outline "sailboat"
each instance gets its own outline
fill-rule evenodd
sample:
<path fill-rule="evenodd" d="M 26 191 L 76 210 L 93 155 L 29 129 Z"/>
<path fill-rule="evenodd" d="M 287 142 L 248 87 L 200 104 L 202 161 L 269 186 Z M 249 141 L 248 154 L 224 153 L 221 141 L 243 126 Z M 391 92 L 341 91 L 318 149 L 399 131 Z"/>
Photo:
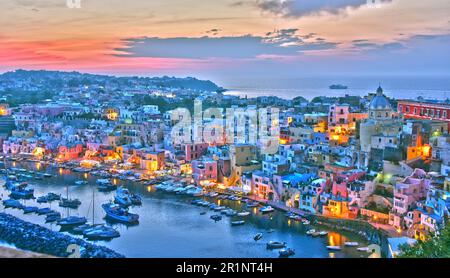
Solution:
<path fill-rule="evenodd" d="M 61 198 L 61 202 L 60 200 L 59 205 L 61 207 L 77 209 L 81 204 L 81 203 L 82 202 L 77 199 L 69 199 L 68 185 L 67 187 L 66 185 L 66 198 Z"/>
<path fill-rule="evenodd" d="M 120 233 L 118 231 L 111 227 L 107 226 L 104 224 L 95 224 L 95 192 L 93 189 L 92 200 L 92 225 L 88 225 L 88 224 L 82 226 L 79 230 L 83 236 L 90 240 L 109 240 L 115 238 L 120 237 Z"/>

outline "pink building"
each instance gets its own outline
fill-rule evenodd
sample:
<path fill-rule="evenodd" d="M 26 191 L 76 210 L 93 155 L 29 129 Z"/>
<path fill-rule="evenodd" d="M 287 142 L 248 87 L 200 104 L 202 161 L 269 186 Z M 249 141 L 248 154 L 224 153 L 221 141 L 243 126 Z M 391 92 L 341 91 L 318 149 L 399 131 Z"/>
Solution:
<path fill-rule="evenodd" d="M 196 160 L 192 161 L 192 169 L 194 181 L 199 185 L 203 182 L 217 182 L 218 174 L 218 165 L 217 161 L 210 159 L 204 159 L 200 160 Z"/>
<path fill-rule="evenodd" d="M 185 160 L 188 162 L 201 158 L 207 151 L 209 145 L 206 143 L 195 143 L 193 144 L 186 144 L 185 147 Z"/>
<path fill-rule="evenodd" d="M 390 215 L 389 223 L 398 229 L 406 228 L 405 217 L 407 217 L 408 212 L 415 209 L 417 202 L 426 199 L 430 184 L 430 180 L 426 179 L 426 172 L 420 169 L 416 169 L 411 176 L 407 177 L 401 182 L 396 184 L 394 194 L 394 199 L 393 208 Z"/>
<path fill-rule="evenodd" d="M 2 149 L 4 154 L 17 154 L 22 153 L 31 154 L 36 147 L 37 145 L 37 141 L 33 139 L 12 138 L 8 138 L 10 139 L 8 140 L 3 141 Z"/>
<path fill-rule="evenodd" d="M 82 144 L 69 144 L 67 145 L 58 147 L 58 154 L 57 159 L 60 161 L 67 161 L 71 160 L 78 159 L 83 151 L 83 147 Z"/>

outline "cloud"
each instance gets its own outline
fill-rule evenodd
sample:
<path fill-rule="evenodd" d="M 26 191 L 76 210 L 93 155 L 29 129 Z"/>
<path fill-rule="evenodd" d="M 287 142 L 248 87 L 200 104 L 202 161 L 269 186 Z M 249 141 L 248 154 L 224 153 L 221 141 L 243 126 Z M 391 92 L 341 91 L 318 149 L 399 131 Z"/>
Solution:
<path fill-rule="evenodd" d="M 288 56 L 297 56 L 303 52 L 334 49 L 338 44 L 321 40 L 315 40 L 315 34 L 299 35 L 297 29 L 284 29 L 267 33 L 265 36 L 257 36 L 251 35 L 231 37 L 207 37 L 209 36 L 195 38 L 189 37 L 165 38 L 152 37 L 136 38 L 132 38 L 124 40 L 126 46 L 116 49 L 116 56 L 125 57 L 143 57 L 166 58 L 195 59 L 221 58 L 240 59 L 251 59 L 259 57 Z"/>
<path fill-rule="evenodd" d="M 325 12 L 336 14 L 339 13 L 348 7 L 357 8 L 367 5 L 376 5 L 389 3 L 394 0 L 256 0 L 254 3 L 258 8 L 265 12 L 266 12 L 287 17 L 297 17 Z"/>

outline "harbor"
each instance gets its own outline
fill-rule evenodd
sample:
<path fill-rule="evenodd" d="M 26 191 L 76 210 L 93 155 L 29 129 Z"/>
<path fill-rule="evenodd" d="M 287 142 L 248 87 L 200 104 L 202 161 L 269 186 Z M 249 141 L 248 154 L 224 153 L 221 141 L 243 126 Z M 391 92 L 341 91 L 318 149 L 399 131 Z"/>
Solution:
<path fill-rule="evenodd" d="M 20 169 L 29 175 L 28 188 L 34 190 L 34 199 L 19 200 L 22 205 L 28 207 L 48 208 L 60 214 L 62 218 L 72 217 L 85 218 L 89 224 L 104 225 L 118 232 L 120 236 L 106 240 L 84 239 L 97 245 L 103 246 L 127 257 L 166 257 L 227 257 L 264 258 L 289 257 L 330 258 L 367 257 L 369 253 L 360 251 L 354 246 L 350 246 L 345 242 L 359 242 L 359 248 L 369 245 L 363 237 L 348 232 L 329 230 L 325 227 L 313 226 L 306 221 L 276 209 L 261 205 L 257 206 L 236 196 L 232 197 L 216 193 L 205 196 L 192 196 L 161 190 L 161 184 L 150 185 L 146 183 L 111 177 L 111 183 L 141 197 L 142 205 L 129 206 L 129 212 L 139 216 L 138 222 L 126 224 L 108 218 L 102 205 L 114 202 L 117 191 L 99 192 L 97 180 L 103 178 L 87 172 L 79 172 L 38 162 L 26 161 L 18 162 L 6 161 L 8 169 Z M 26 213 L 22 209 L 6 208 L 1 204 L 2 212 L 9 214 L 31 223 L 39 225 L 53 231 L 79 239 L 83 236 L 67 230 L 56 222 L 46 223 L 46 217 L 35 213 Z M 48 195 L 50 192 L 71 199 L 77 199 L 81 201 L 77 208 L 60 207 L 58 202 L 42 203 L 36 202 L 39 197 Z M 0 190 L 2 200 L 7 200 L 9 193 L 3 186 Z M 278 242 L 282 244 L 274 248 L 268 248 L 270 242 Z M 48 177 L 35 179 L 45 173 Z M 317 234 L 307 234 L 314 229 Z M 213 216 L 220 216 L 215 221 Z"/>

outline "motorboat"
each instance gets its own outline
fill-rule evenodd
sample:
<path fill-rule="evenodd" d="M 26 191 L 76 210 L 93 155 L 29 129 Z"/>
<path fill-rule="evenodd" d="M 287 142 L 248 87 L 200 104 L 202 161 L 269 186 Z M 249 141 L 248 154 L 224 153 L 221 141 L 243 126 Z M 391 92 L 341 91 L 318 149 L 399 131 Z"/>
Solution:
<path fill-rule="evenodd" d="M 78 226 L 73 229 L 72 232 L 72 233 L 82 235 L 84 232 L 86 230 L 94 227 L 93 225 L 89 224 L 84 224 L 79 226 Z"/>
<path fill-rule="evenodd" d="M 86 185 L 89 183 L 87 181 L 83 180 L 78 180 L 73 183 L 78 186 L 84 185 Z"/>
<path fill-rule="evenodd" d="M 34 197 L 34 189 L 28 189 L 22 186 L 15 186 L 11 191 L 10 197 L 14 198 L 15 199 L 30 199 Z"/>
<path fill-rule="evenodd" d="M 214 209 L 214 211 L 218 212 L 223 210 L 227 208 L 223 206 L 216 206 Z"/>
<path fill-rule="evenodd" d="M 213 203 L 213 205 L 212 203 L 209 207 L 210 210 L 215 210 L 216 207 L 218 207 L 218 205 Z"/>
<path fill-rule="evenodd" d="M 286 243 L 286 242 L 271 241 L 267 243 L 266 246 L 267 249 L 278 249 L 285 248 L 287 244 Z"/>
<path fill-rule="evenodd" d="M 340 251 L 342 248 L 339 246 L 327 246 L 326 248 L 329 250 L 336 251 Z"/>
<path fill-rule="evenodd" d="M 359 243 L 357 242 L 345 242 L 344 245 L 348 247 L 355 247 L 359 246 Z"/>
<path fill-rule="evenodd" d="M 100 225 L 89 228 L 83 231 L 83 236 L 90 240 L 109 240 L 115 238 L 120 237 L 120 233 L 118 231 L 111 227 L 104 225 Z"/>
<path fill-rule="evenodd" d="M 306 219 L 302 219 L 302 224 L 305 225 L 310 225 L 310 221 Z"/>
<path fill-rule="evenodd" d="M 263 235 L 262 233 L 258 233 L 254 236 L 254 240 L 256 241 L 260 241 L 258 240 L 262 239 Z"/>
<path fill-rule="evenodd" d="M 52 177 L 52 175 L 48 173 L 44 173 L 43 176 L 43 177 L 50 178 Z"/>
<path fill-rule="evenodd" d="M 238 226 L 246 224 L 245 223 L 245 221 L 241 220 L 239 221 L 232 221 L 231 224 L 233 226 Z"/>
<path fill-rule="evenodd" d="M 77 209 L 81 204 L 81 201 L 77 199 L 72 199 L 62 198 L 59 204 L 60 207 L 69 208 Z"/>
<path fill-rule="evenodd" d="M 259 211 L 264 214 L 265 213 L 269 213 L 274 211 L 274 209 L 270 206 L 265 206 L 261 208 L 260 209 Z"/>
<path fill-rule="evenodd" d="M 131 206 L 132 204 L 132 202 L 129 196 L 130 196 L 130 192 L 126 188 L 122 187 L 119 187 L 116 192 L 114 200 L 115 203 L 125 207 Z"/>
<path fill-rule="evenodd" d="M 107 204 L 103 204 L 102 207 L 106 213 L 106 217 L 112 220 L 124 223 L 130 224 L 137 223 L 139 220 L 139 216 L 138 214 L 130 213 L 127 209 L 123 208 L 116 204 L 108 203 Z"/>
<path fill-rule="evenodd" d="M 84 217 L 70 216 L 69 217 L 63 218 L 57 221 L 57 224 L 63 227 L 73 227 L 82 225 L 86 223 L 87 221 L 88 220 Z"/>
<path fill-rule="evenodd" d="M 245 205 L 249 208 L 251 208 L 258 207 L 259 205 L 259 203 L 257 202 L 250 202 Z"/>
<path fill-rule="evenodd" d="M 111 183 L 108 179 L 98 179 L 96 182 L 98 190 L 102 192 L 108 192 L 116 190 L 117 187 Z"/>
<path fill-rule="evenodd" d="M 328 235 L 328 232 L 326 231 L 323 231 L 319 232 L 319 235 L 323 237 L 324 236 Z"/>
<path fill-rule="evenodd" d="M 199 199 L 195 199 L 191 201 L 191 204 L 194 205 L 200 205 L 200 201 L 201 202 L 203 201 Z"/>
<path fill-rule="evenodd" d="M 226 211 L 225 215 L 229 217 L 236 216 L 237 214 L 237 212 L 235 210 L 231 209 L 230 209 Z"/>
<path fill-rule="evenodd" d="M 313 238 L 314 237 L 319 237 L 320 236 L 320 232 L 318 231 L 315 232 L 311 234 Z"/>
<path fill-rule="evenodd" d="M 316 231 L 315 229 L 311 229 L 307 231 L 306 234 L 307 235 L 312 235 L 317 232 Z"/>
<path fill-rule="evenodd" d="M 61 199 L 61 195 L 55 193 L 49 192 L 46 196 L 46 197 L 48 201 L 49 202 L 56 201 L 60 201 Z"/>
<path fill-rule="evenodd" d="M 279 250 L 279 257 L 282 258 L 287 258 L 291 256 L 295 255 L 295 250 L 291 248 L 285 248 L 287 249 L 283 249 Z"/>
<path fill-rule="evenodd" d="M 45 218 L 46 223 L 49 223 L 61 220 L 61 214 L 58 212 L 51 212 L 53 213 L 46 214 L 46 220 Z"/>
<path fill-rule="evenodd" d="M 241 216 L 242 217 L 250 215 L 250 212 L 247 211 L 244 211 L 237 213 L 237 216 Z"/>
<path fill-rule="evenodd" d="M 47 203 L 48 201 L 47 196 L 41 196 L 37 198 L 37 202 L 40 203 Z"/>
<path fill-rule="evenodd" d="M 35 206 L 26 206 L 22 208 L 25 214 L 35 213 L 37 212 L 39 208 Z"/>
<path fill-rule="evenodd" d="M 38 209 L 37 213 L 39 214 L 37 215 L 44 215 L 54 212 L 53 210 L 47 207 L 43 208 Z"/>
<path fill-rule="evenodd" d="M 142 199 L 139 195 L 135 194 L 130 194 L 130 196 L 129 197 L 132 203 L 132 205 L 138 206 L 142 205 Z"/>
<path fill-rule="evenodd" d="M 216 192 L 211 192 L 209 195 L 209 197 L 213 197 L 213 198 L 218 196 L 219 194 Z"/>
<path fill-rule="evenodd" d="M 209 217 L 216 222 L 222 220 L 222 216 L 220 215 L 213 215 Z"/>
<path fill-rule="evenodd" d="M 7 200 L 3 200 L 3 204 L 5 208 L 11 208 L 20 209 L 24 206 L 20 203 L 20 201 L 13 199 L 9 199 Z"/>

